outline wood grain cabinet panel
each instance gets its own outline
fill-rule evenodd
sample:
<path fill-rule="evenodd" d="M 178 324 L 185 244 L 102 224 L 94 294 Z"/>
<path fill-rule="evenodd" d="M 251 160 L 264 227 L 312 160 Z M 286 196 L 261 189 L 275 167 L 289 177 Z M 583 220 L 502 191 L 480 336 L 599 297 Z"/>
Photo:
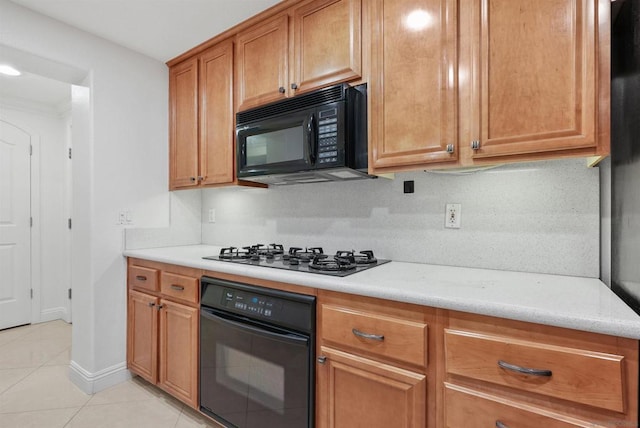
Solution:
<path fill-rule="evenodd" d="M 323 340 L 339 345 L 353 348 L 386 358 L 405 362 L 424 367 L 427 361 L 427 324 L 352 309 L 329 305 L 322 305 L 322 322 Z"/>
<path fill-rule="evenodd" d="M 197 304 L 199 293 L 199 278 L 187 276 L 169 272 L 162 272 L 161 277 L 161 293 L 166 296 L 189 303 Z"/>
<path fill-rule="evenodd" d="M 457 17 L 455 0 L 371 0 L 367 2 L 371 22 L 371 56 L 369 86 L 370 114 L 370 170 L 383 172 L 387 169 L 414 169 L 421 165 L 458 161 L 457 122 L 457 89 L 455 75 L 457 67 Z"/>
<path fill-rule="evenodd" d="M 170 147 L 170 189 L 197 186 L 198 182 L 198 77 L 198 62 L 196 57 L 173 67 L 169 69 L 169 87 L 170 133 L 169 137 Z"/>
<path fill-rule="evenodd" d="M 426 388 L 426 376 L 329 348 L 322 347 L 321 352 L 326 358 L 325 364 L 318 367 L 318 382 L 328 389 L 321 392 L 326 399 L 321 400 L 319 412 L 327 415 L 327 428 L 352 428 L 356 427 L 377 428 L 399 427 L 408 428 L 425 428 Z"/>
<path fill-rule="evenodd" d="M 158 313 L 156 308 L 160 299 L 150 295 L 132 290 L 129 291 L 128 308 L 127 345 L 127 362 L 129 369 L 133 371 L 151 383 L 157 383 L 157 366 L 158 362 L 157 355 Z"/>
<path fill-rule="evenodd" d="M 623 356 L 525 341 L 512 338 L 465 331 L 445 330 L 446 368 L 447 373 L 485 381 L 602 408 L 620 412 L 624 412 L 623 365 Z M 529 374 L 518 373 L 517 369 L 532 369 Z"/>
<path fill-rule="evenodd" d="M 522 428 L 603 428 L 607 425 L 601 425 L 594 421 L 585 421 L 545 409 L 531 406 L 502 397 L 497 396 L 450 384 L 445 384 L 445 428 L 486 428 L 490 427 L 509 428 L 517 427 Z"/>
<path fill-rule="evenodd" d="M 361 34 L 361 0 L 314 0 L 294 9 L 292 13 L 294 57 L 292 62 L 293 68 L 291 89 L 298 93 L 320 88 L 334 83 L 359 79 L 362 75 Z"/>
<path fill-rule="evenodd" d="M 134 265 L 129 267 L 128 272 L 128 287 L 143 291 L 158 291 L 158 280 L 159 272 L 158 270 Z"/>
<path fill-rule="evenodd" d="M 159 290 L 140 292 L 132 289 L 131 281 L 129 285 L 127 324 L 127 365 L 129 370 L 161 388 L 193 408 L 198 408 L 198 400 L 199 308 L 198 277 L 188 275 L 198 275 L 199 270 L 140 260 L 129 259 L 129 277 L 134 273 L 153 271 L 159 278 Z M 172 300 L 178 300 L 185 303 L 179 303 Z"/>
<path fill-rule="evenodd" d="M 237 111 L 245 110 L 255 106 L 285 98 L 289 81 L 288 69 L 289 41 L 289 16 L 284 14 L 275 18 L 259 24 L 239 34 L 236 39 L 236 62 L 237 84 L 236 88 L 237 100 Z"/>
<path fill-rule="evenodd" d="M 197 397 L 198 385 L 198 329 L 199 313 L 198 309 L 162 299 L 161 302 L 162 308 L 160 312 L 159 329 L 160 333 L 159 348 L 161 361 L 158 380 L 158 386 L 196 409 L 198 405 Z"/>
<path fill-rule="evenodd" d="M 551 0 L 529 1 L 499 0 L 463 0 L 460 8 L 471 8 L 474 12 L 472 53 L 474 60 L 471 69 L 463 71 L 472 79 L 473 139 L 478 141 L 478 148 L 472 151 L 472 158 L 479 158 L 597 147 L 597 50 L 598 0 Z"/>
<path fill-rule="evenodd" d="M 233 96 L 233 42 L 229 40 L 213 47 L 199 56 L 199 112 L 200 116 L 199 157 L 200 163 L 199 167 L 200 185 L 233 183 L 234 179 L 235 151 L 234 137 L 235 139 Z"/>
<path fill-rule="evenodd" d="M 235 158 L 233 94 L 233 42 L 229 40 L 212 47 L 199 55 L 176 65 L 170 68 L 170 184 L 170 190 L 210 185 L 234 184 L 234 162 Z"/>

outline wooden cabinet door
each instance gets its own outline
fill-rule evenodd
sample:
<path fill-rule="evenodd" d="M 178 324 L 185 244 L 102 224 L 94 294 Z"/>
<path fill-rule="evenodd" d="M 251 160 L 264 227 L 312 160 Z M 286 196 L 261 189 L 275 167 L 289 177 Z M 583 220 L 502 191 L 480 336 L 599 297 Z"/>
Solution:
<path fill-rule="evenodd" d="M 170 181 L 169 186 L 171 190 L 185 187 L 198 186 L 198 65 L 197 58 L 193 58 L 171 68 L 169 72 L 170 146 Z"/>
<path fill-rule="evenodd" d="M 200 176 L 202 176 L 201 184 L 220 184 L 233 182 L 234 176 L 234 123 L 233 96 L 233 41 L 228 41 L 215 46 L 200 56 Z"/>
<path fill-rule="evenodd" d="M 316 89 L 336 83 L 357 79 L 362 76 L 361 35 L 361 0 L 315 0 L 304 4 L 294 9 L 292 18 L 293 34 L 294 58 L 292 62 L 293 69 L 292 73 L 293 79 L 291 89 L 297 93 Z"/>
<path fill-rule="evenodd" d="M 321 353 L 326 359 L 324 364 L 318 364 L 318 397 L 317 401 L 318 413 L 318 426 L 333 428 L 386 428 L 391 427 L 414 428 L 424 428 L 426 419 L 426 375 L 412 372 L 325 347 L 321 347 Z"/>
<path fill-rule="evenodd" d="M 461 10 L 471 10 L 474 15 L 470 27 L 473 31 L 471 53 L 474 60 L 468 70 L 471 80 L 472 131 L 471 139 L 479 141 L 479 148 L 472 151 L 473 158 L 480 158 L 519 154 L 527 154 L 592 147 L 596 146 L 596 32 L 598 0 L 463 0 L 460 6 Z"/>
<path fill-rule="evenodd" d="M 367 2 L 371 21 L 371 54 L 369 98 L 370 102 L 370 167 L 381 172 L 435 163 L 456 161 L 458 157 L 457 138 L 456 88 L 457 52 L 457 17 L 455 0 L 372 0 Z"/>
<path fill-rule="evenodd" d="M 193 407 L 197 409 L 198 361 L 198 309 L 162 299 L 161 305 L 159 326 L 160 336 L 159 373 L 158 386 Z"/>
<path fill-rule="evenodd" d="M 269 21 L 258 25 L 238 34 L 236 41 L 237 102 L 237 111 L 245 110 L 252 107 L 284 98 L 288 92 L 287 88 L 289 83 L 288 68 L 289 41 L 288 30 L 288 15 L 285 14 Z"/>
<path fill-rule="evenodd" d="M 137 374 L 152 383 L 156 383 L 157 379 L 158 321 L 158 314 L 157 307 L 159 299 L 151 295 L 131 290 L 129 292 L 127 326 L 127 362 L 129 370 Z"/>

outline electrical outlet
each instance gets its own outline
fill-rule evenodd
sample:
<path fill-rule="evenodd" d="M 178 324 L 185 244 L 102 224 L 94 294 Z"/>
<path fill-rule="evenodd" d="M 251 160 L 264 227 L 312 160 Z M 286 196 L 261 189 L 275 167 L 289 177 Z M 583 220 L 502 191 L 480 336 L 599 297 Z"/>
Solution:
<path fill-rule="evenodd" d="M 446 204 L 445 215 L 445 228 L 452 228 L 459 229 L 461 222 L 461 204 Z"/>
<path fill-rule="evenodd" d="M 210 208 L 208 212 L 208 222 L 211 223 L 215 223 L 216 221 L 216 214 L 215 209 L 211 208 Z"/>

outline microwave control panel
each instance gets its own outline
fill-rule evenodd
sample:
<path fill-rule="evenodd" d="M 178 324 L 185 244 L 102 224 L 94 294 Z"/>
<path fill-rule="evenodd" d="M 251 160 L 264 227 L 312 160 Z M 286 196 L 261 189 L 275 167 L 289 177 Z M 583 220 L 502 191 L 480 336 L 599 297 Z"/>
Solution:
<path fill-rule="evenodd" d="M 319 111 L 318 130 L 318 163 L 323 164 L 334 163 L 338 161 L 338 112 L 336 108 Z"/>

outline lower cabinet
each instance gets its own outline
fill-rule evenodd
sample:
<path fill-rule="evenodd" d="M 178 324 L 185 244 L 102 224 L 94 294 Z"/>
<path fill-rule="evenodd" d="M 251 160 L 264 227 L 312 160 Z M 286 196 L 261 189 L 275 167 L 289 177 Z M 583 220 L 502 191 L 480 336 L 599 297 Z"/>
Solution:
<path fill-rule="evenodd" d="M 161 300 L 161 307 L 159 321 L 159 369 L 158 386 L 193 407 L 197 409 L 198 353 L 198 332 L 199 310 L 195 308 L 165 300 Z"/>
<path fill-rule="evenodd" d="M 197 304 L 197 272 L 192 276 L 185 275 L 185 268 L 176 267 L 173 272 L 164 271 L 165 266 L 148 262 L 146 266 L 132 266 L 130 261 L 129 272 L 147 269 L 145 289 L 141 292 L 137 283 L 130 280 L 128 296 L 127 351 L 127 362 L 129 370 L 161 388 L 178 399 L 194 408 L 198 408 L 198 352 L 199 312 Z M 152 289 L 148 288 L 149 277 L 160 277 L 159 285 Z"/>
<path fill-rule="evenodd" d="M 318 365 L 318 383 L 324 386 L 322 398 L 319 402 L 318 412 L 325 415 L 328 419 L 323 426 L 334 428 L 373 428 L 377 427 L 420 428 L 425 427 L 426 392 L 426 378 L 424 374 L 417 373 L 322 346 L 320 351 L 323 363 Z"/>
<path fill-rule="evenodd" d="M 424 309 L 417 306 L 318 290 L 318 328 L 319 344 L 317 352 L 317 382 L 316 419 L 318 428 L 425 428 L 428 424 L 428 414 L 433 407 L 427 401 L 428 391 L 428 324 Z M 435 400 L 435 393 L 430 399 Z"/>

